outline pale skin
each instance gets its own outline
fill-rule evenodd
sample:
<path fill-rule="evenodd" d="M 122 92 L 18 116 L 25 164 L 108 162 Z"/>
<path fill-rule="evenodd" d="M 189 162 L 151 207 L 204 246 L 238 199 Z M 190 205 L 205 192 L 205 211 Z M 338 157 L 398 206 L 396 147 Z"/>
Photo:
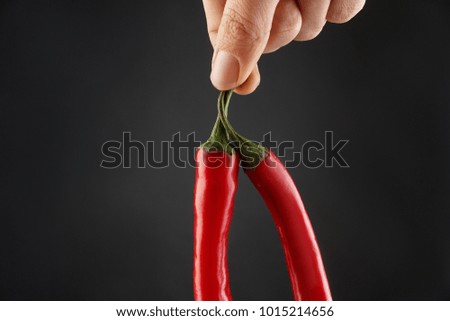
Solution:
<path fill-rule="evenodd" d="M 273 52 L 293 41 L 304 41 L 311 40 L 318 36 L 327 22 L 334 23 L 345 23 L 354 17 L 364 6 L 366 0 L 203 0 L 209 36 L 214 49 L 212 60 L 211 82 L 219 90 L 225 90 L 234 89 L 237 94 L 248 94 L 253 92 L 258 86 L 260 82 L 260 75 L 257 64 L 262 54 Z"/>

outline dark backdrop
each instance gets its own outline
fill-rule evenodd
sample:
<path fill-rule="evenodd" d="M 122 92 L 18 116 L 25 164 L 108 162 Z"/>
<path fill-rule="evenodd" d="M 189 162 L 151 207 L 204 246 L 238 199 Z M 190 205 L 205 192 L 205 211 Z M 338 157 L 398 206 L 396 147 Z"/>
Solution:
<path fill-rule="evenodd" d="M 101 146 L 106 140 L 120 139 L 123 131 L 131 131 L 133 139 L 163 141 L 180 131 L 183 137 L 194 131 L 198 139 L 206 140 L 214 120 L 217 92 L 209 83 L 211 50 L 200 1 L 3 1 L 0 6 L 0 116 L 1 148 L 0 299 L 9 300 L 142 300 L 192 300 L 192 193 L 195 170 L 171 167 L 164 169 L 101 169 Z M 346 26 L 327 25 L 322 34 L 312 42 L 293 44 L 261 60 L 262 84 L 253 95 L 233 98 L 231 117 L 236 128 L 256 140 L 270 130 L 275 140 L 293 140 L 297 147 L 307 140 L 323 140 L 324 132 L 332 129 L 336 138 L 350 140 L 342 152 L 351 168 L 292 169 L 315 227 L 335 300 L 450 300 L 450 176 L 450 90 L 449 1 L 369 0 L 364 11 Z M 230 239 L 230 275 L 235 300 L 291 300 L 288 277 L 279 240 L 267 209 L 245 176 L 241 175 Z"/>

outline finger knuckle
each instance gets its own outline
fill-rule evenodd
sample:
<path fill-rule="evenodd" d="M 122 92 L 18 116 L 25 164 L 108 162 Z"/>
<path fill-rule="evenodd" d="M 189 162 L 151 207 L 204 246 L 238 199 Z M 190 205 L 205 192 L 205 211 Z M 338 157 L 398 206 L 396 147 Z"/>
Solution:
<path fill-rule="evenodd" d="M 224 35 L 225 38 L 222 40 L 231 43 L 256 43 L 261 42 L 264 38 L 268 36 L 270 29 L 269 30 L 264 26 L 259 26 L 254 22 L 246 18 L 240 13 L 236 10 L 230 9 L 224 12 L 223 22 L 224 24 L 223 28 L 227 31 Z"/>
<path fill-rule="evenodd" d="M 296 13 L 288 16 L 281 22 L 277 29 L 271 32 L 282 33 L 297 34 L 300 32 L 301 26 L 301 18 L 300 13 Z"/>

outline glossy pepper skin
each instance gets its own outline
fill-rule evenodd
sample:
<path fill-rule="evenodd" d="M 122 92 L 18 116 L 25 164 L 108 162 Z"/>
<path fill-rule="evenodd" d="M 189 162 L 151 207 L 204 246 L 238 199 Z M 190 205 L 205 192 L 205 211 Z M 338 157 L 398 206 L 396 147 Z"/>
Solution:
<path fill-rule="evenodd" d="M 263 198 L 272 215 L 282 243 L 295 300 L 310 301 L 321 301 L 332 300 L 331 294 L 320 252 L 313 229 L 299 193 L 290 175 L 287 170 L 274 153 L 270 152 L 255 168 L 245 171 L 252 182 Z"/>
<path fill-rule="evenodd" d="M 235 153 L 229 154 L 223 151 L 209 152 L 201 147 L 196 154 L 196 175 L 194 191 L 194 269 L 193 273 L 194 291 L 194 299 L 204 301 L 225 301 L 232 300 L 229 283 L 228 262 L 227 254 L 229 229 L 234 206 L 234 199 L 237 187 L 239 160 Z"/>

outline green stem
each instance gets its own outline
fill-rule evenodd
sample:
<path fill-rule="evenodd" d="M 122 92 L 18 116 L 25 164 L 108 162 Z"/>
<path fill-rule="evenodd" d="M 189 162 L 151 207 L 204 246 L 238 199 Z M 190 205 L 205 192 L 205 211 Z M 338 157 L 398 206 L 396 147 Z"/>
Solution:
<path fill-rule="evenodd" d="M 219 115 L 218 115 L 215 123 L 212 130 L 209 138 L 205 143 L 200 146 L 209 152 L 216 151 L 224 151 L 231 155 L 234 153 L 234 150 L 229 143 L 228 135 L 226 130 L 222 123 Z M 220 99 L 221 99 L 219 95 L 218 105 L 221 105 Z M 224 111 L 227 113 L 227 110 Z"/>
<path fill-rule="evenodd" d="M 242 161 L 242 166 L 246 168 L 255 168 L 268 154 L 266 148 L 239 134 L 232 126 L 228 119 L 228 109 L 232 94 L 232 90 L 220 92 L 218 103 L 218 120 L 219 118 L 226 133 L 228 140 L 237 151 Z"/>

